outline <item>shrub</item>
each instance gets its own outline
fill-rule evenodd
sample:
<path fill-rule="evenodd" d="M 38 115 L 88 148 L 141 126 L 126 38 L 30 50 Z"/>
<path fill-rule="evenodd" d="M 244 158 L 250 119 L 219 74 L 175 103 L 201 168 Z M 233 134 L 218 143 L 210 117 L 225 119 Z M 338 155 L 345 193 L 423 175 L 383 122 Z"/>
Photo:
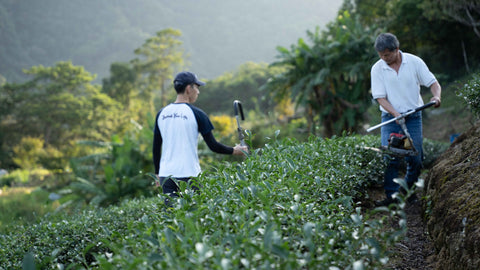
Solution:
<path fill-rule="evenodd" d="M 403 231 L 390 231 L 382 227 L 384 219 L 374 220 L 358 206 L 354 198 L 362 197 L 366 186 L 382 177 L 383 163 L 381 156 L 367 148 L 378 144 L 378 137 L 351 136 L 328 139 L 311 138 L 303 144 L 289 138 L 282 141 L 271 140 L 263 149 L 256 150 L 241 163 L 220 163 L 213 169 L 200 175 L 197 180 L 202 184 L 201 192 L 194 192 L 181 183 L 181 197 L 175 200 L 174 208 L 166 209 L 163 203 L 163 195 L 143 200 L 135 199 L 107 209 L 92 208 L 72 217 L 64 216 L 50 216 L 34 226 L 18 227 L 16 231 L 0 236 L 0 265 L 7 268 L 20 268 L 23 259 L 41 268 L 63 267 L 71 268 L 130 269 L 237 269 L 241 268 L 252 269 L 268 268 L 281 269 L 369 269 L 382 268 L 388 260 L 387 249 L 401 237 Z M 405 220 L 401 219 L 399 224 L 405 224 Z"/>
<path fill-rule="evenodd" d="M 457 91 L 457 95 L 462 98 L 474 115 L 478 118 L 480 118 L 480 72 L 479 74 L 473 75 L 471 79 L 464 84 L 463 88 L 462 88 Z"/>
<path fill-rule="evenodd" d="M 43 139 L 37 138 L 28 137 L 24 137 L 19 144 L 13 147 L 14 156 L 13 161 L 19 166 L 24 169 L 31 169 L 39 167 L 39 161 L 45 154 L 43 147 L 44 142 Z"/>
<path fill-rule="evenodd" d="M 212 123 L 215 127 L 215 131 L 220 135 L 218 136 L 224 137 L 233 136 L 231 135 L 235 134 L 236 129 L 236 121 L 234 117 L 231 117 L 227 115 L 218 115 L 216 116 L 212 116 L 211 119 Z"/>
<path fill-rule="evenodd" d="M 37 169 L 27 170 L 19 169 L 12 171 L 7 174 L 0 176 L 0 186 L 11 186 L 9 187 L 18 186 L 32 186 L 37 185 L 42 182 L 49 176 L 52 174 L 49 170 L 38 168 Z"/>
<path fill-rule="evenodd" d="M 94 142 L 80 142 L 83 144 L 102 148 L 106 151 L 71 160 L 72 166 L 76 179 L 67 187 L 58 192 L 64 195 L 73 195 L 71 200 L 81 204 L 85 202 L 103 206 L 120 203 L 124 199 L 145 195 L 151 195 L 152 180 L 146 173 L 153 170 L 152 165 L 151 158 L 143 152 L 140 143 L 129 135 L 125 135 L 122 142 L 119 137 L 114 137 L 112 143 Z"/>
<path fill-rule="evenodd" d="M 423 166 L 428 169 L 432 167 L 437 158 L 444 152 L 447 150 L 450 144 L 449 143 L 437 141 L 426 138 L 425 137 L 423 141 L 423 145 L 424 157 Z"/>

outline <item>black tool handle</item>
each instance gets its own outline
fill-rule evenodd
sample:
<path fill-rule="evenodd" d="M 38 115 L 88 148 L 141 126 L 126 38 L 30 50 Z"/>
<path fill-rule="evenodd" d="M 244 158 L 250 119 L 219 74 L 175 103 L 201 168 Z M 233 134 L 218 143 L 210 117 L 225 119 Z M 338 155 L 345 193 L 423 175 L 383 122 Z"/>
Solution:
<path fill-rule="evenodd" d="M 415 109 L 414 111 L 417 112 L 432 106 L 436 104 L 436 102 L 434 101 L 432 101 L 428 103 Z"/>
<path fill-rule="evenodd" d="M 373 127 L 368 128 L 367 131 L 368 132 L 369 132 L 382 126 L 386 125 L 390 123 L 401 119 L 416 112 L 417 112 L 432 106 L 436 104 L 435 100 L 430 102 L 424 105 L 411 110 L 401 114 L 400 116 L 393 118 L 385 122 L 383 122 Z"/>
<path fill-rule="evenodd" d="M 242 104 L 239 100 L 235 100 L 234 103 L 234 112 L 236 116 L 240 114 L 241 120 L 245 120 L 242 106 Z"/>

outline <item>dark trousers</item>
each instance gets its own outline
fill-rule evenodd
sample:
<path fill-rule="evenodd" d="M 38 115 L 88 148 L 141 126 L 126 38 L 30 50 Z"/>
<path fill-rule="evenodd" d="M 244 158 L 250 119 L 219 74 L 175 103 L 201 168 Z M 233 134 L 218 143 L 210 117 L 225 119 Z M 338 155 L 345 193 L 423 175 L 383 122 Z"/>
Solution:
<path fill-rule="evenodd" d="M 191 178 L 186 178 L 164 177 L 160 177 L 160 182 L 162 186 L 163 194 L 167 194 L 170 198 L 166 198 L 164 203 L 168 206 L 172 206 L 171 198 L 179 197 L 180 189 L 176 182 L 172 179 L 185 182 L 194 190 L 198 192 L 199 188 L 196 184 L 192 184 Z"/>
<path fill-rule="evenodd" d="M 406 118 L 406 126 L 412 138 L 415 147 L 420 154 L 416 156 L 404 157 L 407 164 L 407 170 L 405 176 L 405 180 L 409 187 L 412 187 L 417 181 L 422 169 L 423 151 L 423 145 L 422 116 L 421 112 L 417 112 L 412 114 Z M 398 177 L 401 160 L 397 157 L 386 157 L 387 165 L 384 178 L 384 188 L 387 197 L 390 197 L 399 190 L 399 185 L 393 181 Z M 391 123 L 381 127 L 381 142 L 383 146 L 387 146 L 390 133 L 398 133 L 402 131 L 402 128 L 395 122 Z M 393 118 L 393 116 L 384 112 L 382 115 L 382 123 Z"/>

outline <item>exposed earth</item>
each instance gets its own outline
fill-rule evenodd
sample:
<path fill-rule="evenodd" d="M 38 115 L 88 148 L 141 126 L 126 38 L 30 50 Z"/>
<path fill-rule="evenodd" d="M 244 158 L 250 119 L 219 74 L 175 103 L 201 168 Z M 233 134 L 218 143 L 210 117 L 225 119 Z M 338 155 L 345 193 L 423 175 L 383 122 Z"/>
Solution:
<path fill-rule="evenodd" d="M 425 195 L 428 200 L 423 205 L 427 212 L 427 228 L 432 240 L 436 255 L 436 269 L 480 269 L 480 121 L 473 127 L 456 138 L 449 149 L 439 158 L 429 173 L 425 183 Z"/>
<path fill-rule="evenodd" d="M 404 210 L 407 217 L 407 224 L 408 230 L 405 239 L 401 241 L 391 250 L 390 261 L 387 265 L 388 269 L 403 270 L 417 269 L 430 270 L 436 269 L 434 266 L 435 254 L 433 245 L 431 240 L 429 239 L 425 223 L 423 219 L 424 215 L 424 211 L 420 201 L 416 201 L 415 203 L 406 204 Z M 370 205 L 373 205 L 374 200 L 380 200 L 384 198 L 384 194 L 383 187 L 378 186 L 371 189 L 369 197 L 372 202 Z M 392 221 L 391 225 L 398 227 L 398 220 Z M 421 189 L 416 191 L 417 196 L 421 196 L 422 191 Z"/>
<path fill-rule="evenodd" d="M 480 269 L 480 121 L 473 126 L 473 127 L 456 138 L 448 150 L 440 156 L 425 177 L 425 185 L 423 189 L 417 189 L 416 193 L 419 201 L 407 204 L 404 209 L 406 214 L 408 231 L 405 239 L 396 245 L 392 253 L 389 269 L 443 269 L 447 270 L 458 269 Z M 370 200 L 383 199 L 383 187 L 375 187 L 370 190 Z"/>

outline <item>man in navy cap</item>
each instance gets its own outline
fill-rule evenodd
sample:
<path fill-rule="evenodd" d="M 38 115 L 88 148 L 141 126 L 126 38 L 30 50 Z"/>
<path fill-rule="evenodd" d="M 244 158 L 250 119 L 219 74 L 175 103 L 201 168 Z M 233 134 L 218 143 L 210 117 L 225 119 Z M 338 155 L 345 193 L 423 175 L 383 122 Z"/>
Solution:
<path fill-rule="evenodd" d="M 247 147 L 238 145 L 234 147 L 230 147 L 217 142 L 212 133 L 214 128 L 210 120 L 204 111 L 192 105 L 197 100 L 199 93 L 199 87 L 205 85 L 196 75 L 190 72 L 180 72 L 175 78 L 173 82 L 177 95 L 176 101 L 168 105 L 160 110 L 157 115 L 154 129 L 153 150 L 153 160 L 155 168 L 155 173 L 159 178 L 164 193 L 172 197 L 178 197 L 179 188 L 173 179 L 180 181 L 190 182 L 191 178 L 198 176 L 201 171 L 197 150 L 198 135 L 201 134 L 210 149 L 217 153 L 225 154 L 242 155 L 247 151 Z M 169 199 L 165 199 L 166 204 L 170 206 Z M 198 189 L 194 184 L 191 188 Z"/>

